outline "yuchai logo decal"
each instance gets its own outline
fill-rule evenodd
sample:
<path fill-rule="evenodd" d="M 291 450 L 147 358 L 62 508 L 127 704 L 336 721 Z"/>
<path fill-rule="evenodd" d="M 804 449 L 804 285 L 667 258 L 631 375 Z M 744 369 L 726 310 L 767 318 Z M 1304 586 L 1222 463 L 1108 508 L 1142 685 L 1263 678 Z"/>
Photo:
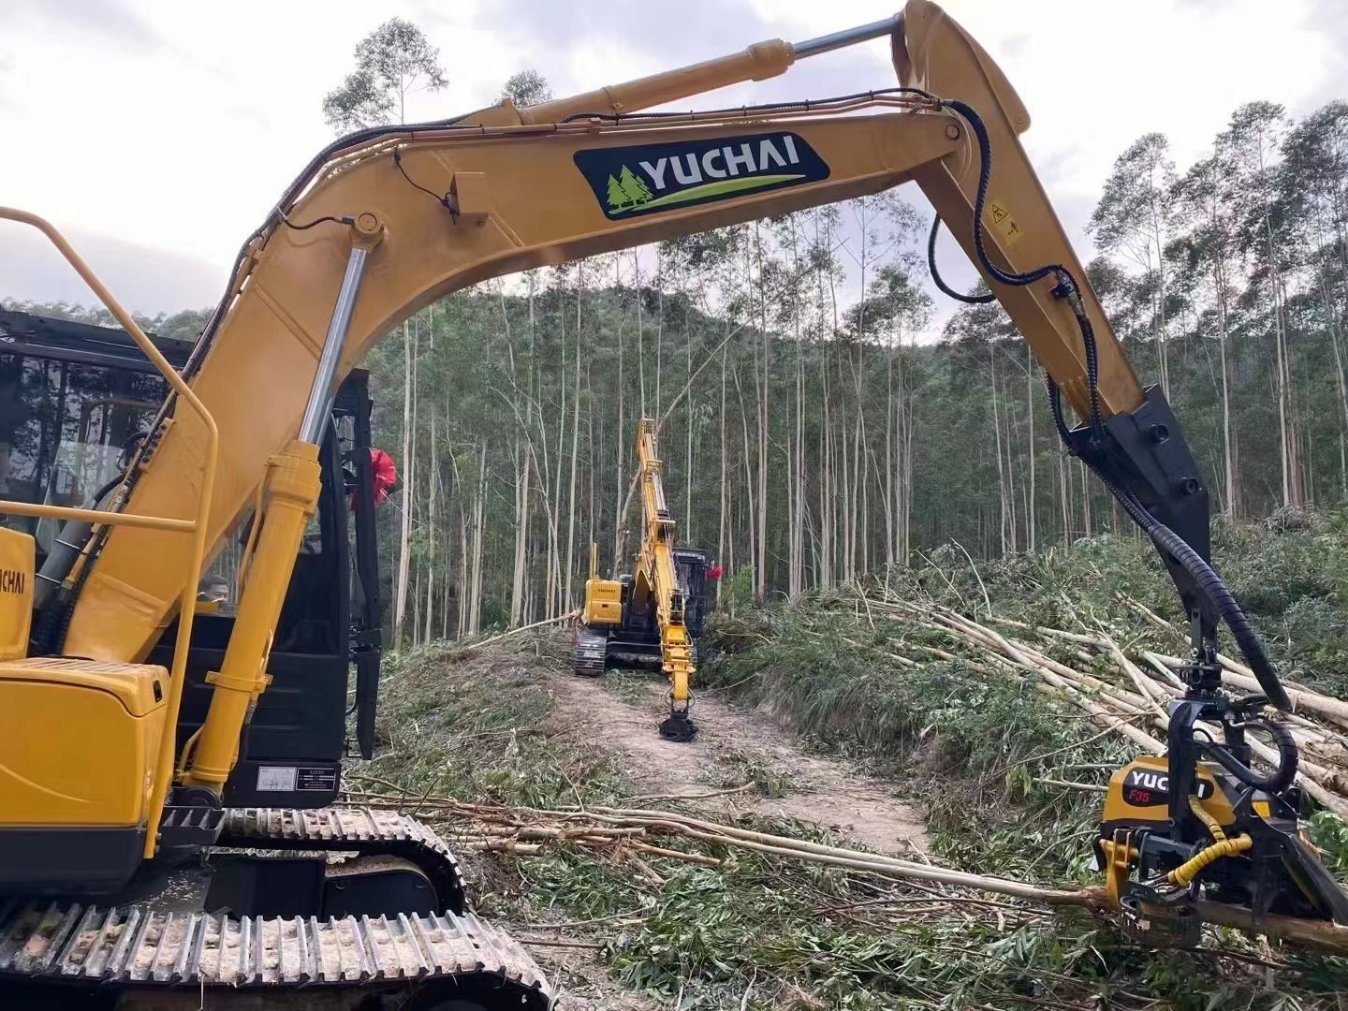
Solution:
<path fill-rule="evenodd" d="M 1168 802 L 1169 778 L 1167 773 L 1150 771 L 1143 769 L 1134 769 L 1129 772 L 1125 780 L 1124 791 L 1125 800 L 1137 807 Z M 1199 777 L 1195 782 L 1195 793 L 1199 799 L 1207 799 L 1214 794 L 1213 782 Z"/>
<path fill-rule="evenodd" d="M 613 220 L 826 179 L 830 173 L 826 163 L 803 138 L 792 132 L 775 133 L 665 144 L 582 150 L 574 155 L 576 165 L 587 180 L 606 216 Z"/>

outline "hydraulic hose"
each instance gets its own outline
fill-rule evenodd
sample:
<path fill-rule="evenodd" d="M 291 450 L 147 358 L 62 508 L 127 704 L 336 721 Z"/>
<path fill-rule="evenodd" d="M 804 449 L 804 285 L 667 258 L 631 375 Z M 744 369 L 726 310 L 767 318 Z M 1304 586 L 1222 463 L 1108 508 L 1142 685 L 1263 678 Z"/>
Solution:
<path fill-rule="evenodd" d="M 1204 824 L 1215 842 L 1220 842 L 1226 839 L 1225 833 L 1217 819 L 1206 811 L 1202 806 L 1201 802 L 1197 796 L 1191 794 L 1189 798 L 1190 812 Z"/>
<path fill-rule="evenodd" d="M 935 215 L 933 220 L 928 239 L 927 252 L 929 273 L 933 281 L 939 290 L 946 295 L 960 302 L 967 304 L 987 304 L 995 301 L 996 296 L 990 293 L 981 295 L 965 295 L 948 286 L 940 274 L 936 261 L 936 242 L 941 222 L 939 215 Z"/>
<path fill-rule="evenodd" d="M 1233 594 L 1212 567 L 1181 537 L 1154 517 L 1132 494 L 1120 488 L 1088 460 L 1092 470 L 1129 515 L 1147 534 L 1156 546 L 1171 556 L 1192 578 L 1198 590 L 1207 598 L 1230 631 L 1241 653 L 1251 668 L 1271 704 L 1283 711 L 1291 710 L 1291 701 L 1266 655 L 1261 641 Z"/>
<path fill-rule="evenodd" d="M 1215 842 L 1167 874 L 1167 879 L 1170 884 L 1185 887 L 1202 871 L 1219 859 L 1245 852 L 1252 848 L 1253 842 L 1249 834 Z"/>
<path fill-rule="evenodd" d="M 1167 553 L 1186 571 L 1228 628 L 1272 705 L 1286 712 L 1292 704 L 1277 676 L 1259 638 L 1235 598 L 1212 567 L 1183 538 L 1153 516 L 1133 494 L 1115 484 L 1088 455 L 1077 453 L 1064 419 L 1060 391 L 1051 377 L 1045 379 L 1056 428 L 1070 451 L 1079 455 L 1159 549 Z M 977 263 L 991 279 L 1006 285 L 1025 286 L 1050 277 L 1056 279 L 1055 296 L 1068 302 L 1082 336 L 1089 403 L 1087 420 L 1093 440 L 1101 440 L 1103 431 L 1098 386 L 1098 353 L 1093 327 L 1085 311 L 1076 277 L 1062 264 L 1050 264 L 1022 273 L 1007 272 L 992 262 L 986 251 L 983 216 L 990 180 L 992 161 L 989 134 L 980 116 L 971 106 L 959 100 L 946 100 L 941 103 L 967 121 L 979 148 L 979 175 L 974 204 L 972 230 Z M 929 257 L 934 262 L 935 226 L 929 238 Z"/>
<path fill-rule="evenodd" d="M 1281 724 L 1261 718 L 1247 721 L 1244 726 L 1257 724 L 1269 732 L 1273 738 L 1279 761 L 1276 769 L 1269 777 L 1262 776 L 1241 762 L 1225 746 L 1201 745 L 1204 754 L 1217 762 L 1244 784 L 1270 794 L 1280 794 L 1292 785 L 1299 769 L 1299 749 L 1289 729 Z"/>

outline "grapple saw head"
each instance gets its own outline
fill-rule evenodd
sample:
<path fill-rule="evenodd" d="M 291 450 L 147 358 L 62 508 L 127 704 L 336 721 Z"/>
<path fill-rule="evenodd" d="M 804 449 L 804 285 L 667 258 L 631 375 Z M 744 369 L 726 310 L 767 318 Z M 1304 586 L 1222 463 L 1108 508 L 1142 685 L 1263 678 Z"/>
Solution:
<path fill-rule="evenodd" d="M 1299 825 L 1300 793 L 1294 786 L 1298 763 L 1297 745 L 1285 726 L 1262 715 L 1267 701 L 1262 695 L 1233 700 L 1221 692 L 1213 655 L 1185 672 L 1191 690 L 1171 705 L 1167 755 L 1138 757 L 1111 776 L 1095 849 L 1110 901 L 1160 936 L 1182 944 L 1198 944 L 1201 921 L 1199 899 L 1245 909 L 1255 922 L 1269 914 L 1348 924 L 1348 896 L 1325 866 Z M 1252 767 L 1255 756 L 1268 758 L 1276 751 L 1277 766 L 1267 775 Z M 1249 741 L 1250 735 L 1270 741 L 1264 746 Z"/>

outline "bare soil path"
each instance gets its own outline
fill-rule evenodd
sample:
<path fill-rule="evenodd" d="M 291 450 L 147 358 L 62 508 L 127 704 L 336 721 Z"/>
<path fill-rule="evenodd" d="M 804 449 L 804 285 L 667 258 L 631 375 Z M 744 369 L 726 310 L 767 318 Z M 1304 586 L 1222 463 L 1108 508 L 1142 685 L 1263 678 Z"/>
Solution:
<path fill-rule="evenodd" d="M 808 754 L 795 734 L 781 726 L 768 712 L 743 708 L 720 700 L 707 691 L 695 698 L 693 712 L 699 734 L 691 744 L 661 739 L 655 728 L 665 714 L 667 688 L 659 677 L 610 673 L 603 679 L 587 679 L 562 671 L 548 674 L 553 697 L 550 718 L 558 732 L 587 734 L 628 759 L 628 773 L 653 807 L 672 799 L 690 802 L 712 814 L 746 812 L 815 824 L 868 849 L 892 855 L 927 851 L 923 817 L 882 782 L 857 774 L 843 762 Z M 748 782 L 755 786 L 740 791 L 706 796 Z"/>

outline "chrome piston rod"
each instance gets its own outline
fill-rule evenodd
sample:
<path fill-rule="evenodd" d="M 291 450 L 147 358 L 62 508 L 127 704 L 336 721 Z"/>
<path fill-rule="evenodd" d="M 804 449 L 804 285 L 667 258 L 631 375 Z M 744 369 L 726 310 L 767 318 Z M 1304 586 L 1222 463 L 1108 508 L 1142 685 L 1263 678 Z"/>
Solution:
<path fill-rule="evenodd" d="M 902 26 L 902 18 L 898 14 L 888 18 L 804 41 L 792 46 L 797 59 L 813 56 L 851 46 L 860 42 L 891 35 Z"/>
<path fill-rule="evenodd" d="M 320 442 L 331 406 L 335 375 L 346 340 L 354 307 L 369 251 L 361 245 L 352 248 L 327 333 L 299 431 L 299 440 L 316 444 Z"/>

